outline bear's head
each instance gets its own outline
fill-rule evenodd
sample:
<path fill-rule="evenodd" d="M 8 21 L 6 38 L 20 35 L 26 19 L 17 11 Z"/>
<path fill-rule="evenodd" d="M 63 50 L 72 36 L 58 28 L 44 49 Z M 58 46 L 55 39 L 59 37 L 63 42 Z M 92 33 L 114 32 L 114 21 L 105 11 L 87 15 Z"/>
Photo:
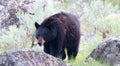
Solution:
<path fill-rule="evenodd" d="M 46 43 L 50 41 L 52 36 L 51 35 L 51 31 L 46 27 L 44 27 L 40 25 L 36 22 L 35 21 L 36 33 L 36 37 L 38 41 L 38 43 L 40 46 L 45 44 Z"/>

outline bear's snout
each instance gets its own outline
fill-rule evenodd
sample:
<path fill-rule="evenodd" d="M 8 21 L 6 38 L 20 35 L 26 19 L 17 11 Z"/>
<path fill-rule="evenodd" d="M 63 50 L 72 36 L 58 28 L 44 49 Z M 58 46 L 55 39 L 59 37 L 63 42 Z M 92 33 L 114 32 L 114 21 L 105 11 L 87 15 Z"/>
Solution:
<path fill-rule="evenodd" d="M 44 45 L 45 41 L 43 37 L 39 37 L 38 40 L 38 44 L 41 45 L 39 46 Z"/>

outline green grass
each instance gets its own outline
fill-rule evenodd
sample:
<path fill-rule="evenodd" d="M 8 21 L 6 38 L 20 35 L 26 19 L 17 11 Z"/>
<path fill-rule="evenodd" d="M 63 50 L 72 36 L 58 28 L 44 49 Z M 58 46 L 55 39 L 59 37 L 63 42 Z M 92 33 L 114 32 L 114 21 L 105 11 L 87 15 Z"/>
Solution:
<path fill-rule="evenodd" d="M 102 64 L 97 61 L 95 61 L 95 60 L 91 58 L 90 57 L 89 62 L 85 62 L 86 58 L 90 53 L 93 49 L 94 48 L 100 43 L 98 42 L 101 42 L 100 36 L 99 35 L 95 35 L 99 38 L 96 38 L 86 42 L 87 41 L 81 41 L 80 46 L 79 50 L 80 48 L 80 50 L 77 57 L 76 56 L 76 60 L 69 63 L 72 64 L 74 66 L 108 66 L 106 64 Z"/>

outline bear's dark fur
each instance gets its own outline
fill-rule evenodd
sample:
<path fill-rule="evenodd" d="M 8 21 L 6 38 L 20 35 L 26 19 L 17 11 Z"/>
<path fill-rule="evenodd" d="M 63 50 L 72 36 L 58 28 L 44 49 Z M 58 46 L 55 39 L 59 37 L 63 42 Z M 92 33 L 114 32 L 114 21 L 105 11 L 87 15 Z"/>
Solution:
<path fill-rule="evenodd" d="M 64 59 L 66 58 L 65 48 L 67 51 L 68 59 L 71 59 L 72 57 L 75 58 L 77 56 L 78 52 L 79 45 L 80 35 L 80 24 L 76 16 L 73 15 L 69 13 L 61 12 L 62 13 L 58 13 L 49 17 L 43 21 L 41 25 L 39 25 L 36 21 L 35 25 L 36 29 L 36 38 L 38 39 L 38 43 L 39 45 L 44 44 L 44 51 L 49 54 L 54 56 L 57 57 Z"/>

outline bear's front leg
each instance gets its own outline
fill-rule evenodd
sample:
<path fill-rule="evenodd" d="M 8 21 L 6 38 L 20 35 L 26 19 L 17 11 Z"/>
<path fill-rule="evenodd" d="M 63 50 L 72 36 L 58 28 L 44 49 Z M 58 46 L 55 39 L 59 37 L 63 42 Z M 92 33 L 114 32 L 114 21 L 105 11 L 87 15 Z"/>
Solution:
<path fill-rule="evenodd" d="M 52 47 L 51 45 L 50 51 L 51 55 L 52 55 L 59 58 L 61 49 L 58 45 L 53 45 Z"/>
<path fill-rule="evenodd" d="M 48 44 L 44 44 L 44 52 L 50 54 L 50 45 Z"/>
<path fill-rule="evenodd" d="M 58 46 L 59 45 L 57 45 L 53 43 L 46 43 L 48 44 L 44 44 L 44 52 L 49 54 L 55 57 L 58 57 L 58 59 L 60 54 L 60 50 Z"/>
<path fill-rule="evenodd" d="M 61 42 L 55 41 L 54 43 L 53 41 L 51 45 L 50 43 L 50 54 L 58 58 L 62 58 L 60 56 L 62 55 L 60 54 L 62 50 L 62 46 Z"/>

